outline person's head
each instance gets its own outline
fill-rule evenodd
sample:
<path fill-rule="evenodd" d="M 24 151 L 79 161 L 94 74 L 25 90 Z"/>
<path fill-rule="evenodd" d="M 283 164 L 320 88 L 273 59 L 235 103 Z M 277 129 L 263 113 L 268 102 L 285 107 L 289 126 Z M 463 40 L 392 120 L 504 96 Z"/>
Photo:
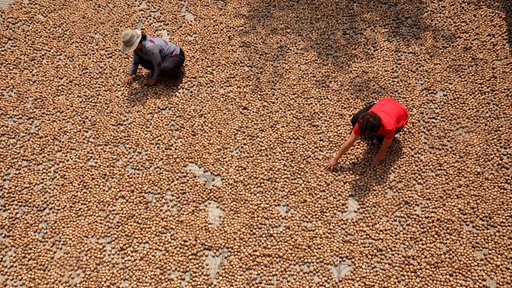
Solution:
<path fill-rule="evenodd" d="M 360 116 L 360 117 L 357 122 L 362 135 L 366 135 L 373 134 L 377 133 L 381 126 L 381 120 L 379 116 L 376 113 L 372 112 L 367 112 Z"/>
<path fill-rule="evenodd" d="M 122 41 L 121 51 L 125 53 L 129 53 L 133 51 L 138 48 L 140 49 L 141 47 L 141 41 L 146 39 L 147 36 L 139 30 L 134 30 L 128 29 L 123 32 L 121 36 L 121 43 Z"/>

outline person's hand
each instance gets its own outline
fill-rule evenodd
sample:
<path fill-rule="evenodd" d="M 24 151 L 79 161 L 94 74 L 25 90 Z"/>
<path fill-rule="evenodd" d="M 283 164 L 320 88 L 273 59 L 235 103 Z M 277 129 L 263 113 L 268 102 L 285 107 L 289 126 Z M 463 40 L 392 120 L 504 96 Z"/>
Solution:
<path fill-rule="evenodd" d="M 124 80 L 123 82 L 126 86 L 127 85 L 132 83 L 134 79 L 134 75 L 129 75 L 131 76 L 127 76 Z"/>
<path fill-rule="evenodd" d="M 151 86 L 155 84 L 156 80 L 151 78 L 149 80 L 148 78 L 147 85 L 150 86 Z"/>
<path fill-rule="evenodd" d="M 370 170 L 374 169 L 379 163 L 380 161 L 376 159 L 373 159 L 369 167 Z"/>
<path fill-rule="evenodd" d="M 331 171 L 338 165 L 338 159 L 335 157 L 334 157 L 326 164 L 325 169 Z"/>

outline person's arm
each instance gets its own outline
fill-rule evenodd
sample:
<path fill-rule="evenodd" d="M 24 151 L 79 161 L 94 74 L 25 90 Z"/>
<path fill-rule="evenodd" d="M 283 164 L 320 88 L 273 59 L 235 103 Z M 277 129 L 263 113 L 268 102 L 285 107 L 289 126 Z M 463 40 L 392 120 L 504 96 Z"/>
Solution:
<path fill-rule="evenodd" d="M 132 59 L 132 63 L 130 67 L 129 74 L 124 80 L 125 85 L 126 84 L 129 84 L 135 79 L 137 70 L 139 65 L 139 57 L 135 52 Z"/>
<path fill-rule="evenodd" d="M 388 149 L 391 144 L 393 139 L 384 139 L 384 140 L 377 154 L 371 163 L 370 168 L 370 169 L 376 167 L 385 155 Z"/>
<path fill-rule="evenodd" d="M 133 55 L 132 62 L 129 73 L 130 76 L 135 76 L 137 72 L 140 61 L 140 56 L 138 54 L 134 53 Z"/>
<path fill-rule="evenodd" d="M 358 138 L 359 136 L 354 134 L 354 132 L 352 132 L 349 137 L 341 147 L 336 154 L 326 165 L 325 169 L 328 170 L 332 171 L 337 165 L 339 160 L 354 144 Z"/>

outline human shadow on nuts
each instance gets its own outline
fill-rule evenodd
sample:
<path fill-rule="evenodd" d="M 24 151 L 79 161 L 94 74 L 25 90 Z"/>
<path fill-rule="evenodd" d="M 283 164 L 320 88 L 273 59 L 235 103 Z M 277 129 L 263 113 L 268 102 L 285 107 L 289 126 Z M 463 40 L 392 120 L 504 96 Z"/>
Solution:
<path fill-rule="evenodd" d="M 342 166 L 339 169 L 339 173 L 354 173 L 358 178 L 352 182 L 351 189 L 351 196 L 361 200 L 369 195 L 372 191 L 372 189 L 375 185 L 379 186 L 386 183 L 391 169 L 402 155 L 403 148 L 401 142 L 398 138 L 395 137 L 385 156 L 381 161 L 378 166 L 372 169 L 369 168 L 371 162 L 377 153 L 381 145 L 368 144 L 367 148 L 360 159 L 360 160 L 350 165 Z"/>
<path fill-rule="evenodd" d="M 138 105 L 145 104 L 150 98 L 157 99 L 163 96 L 168 97 L 172 96 L 178 91 L 181 84 L 183 80 L 184 74 L 179 73 L 181 74 L 177 77 L 171 78 L 165 78 L 158 81 L 152 86 L 147 86 L 146 84 L 149 78 L 148 76 L 138 77 L 134 82 L 131 87 L 130 91 L 128 95 L 128 100 L 131 106 L 134 107 Z"/>

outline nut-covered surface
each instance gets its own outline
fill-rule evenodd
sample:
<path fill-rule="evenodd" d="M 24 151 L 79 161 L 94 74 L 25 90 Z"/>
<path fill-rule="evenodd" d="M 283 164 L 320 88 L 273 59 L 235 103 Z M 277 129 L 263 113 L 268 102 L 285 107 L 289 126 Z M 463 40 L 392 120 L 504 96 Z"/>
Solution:
<path fill-rule="evenodd" d="M 280 1 L 246 0 L 212 1 L 93 1 L 19 0 L 0 10 L 0 230 L 0 287 L 201 287 L 282 286 L 407 287 L 510 287 L 512 283 L 512 174 L 511 170 L 512 92 L 510 30 L 511 4 L 507 1 L 380 1 L 360 0 Z M 366 169 L 377 149 L 358 142 L 342 159 L 338 173 L 325 172 L 324 165 L 350 133 L 350 118 L 364 103 L 389 95 L 408 107 L 411 119 L 374 172 Z M 147 89 L 141 79 L 130 86 L 121 85 L 132 59 L 120 51 L 120 33 L 127 28 L 135 28 L 140 19 L 147 34 L 168 37 L 186 52 L 186 76 L 179 89 L 164 83 Z M 209 172 L 202 178 L 186 169 L 191 163 Z M 215 177 L 222 177 L 222 185 L 204 185 Z"/>

